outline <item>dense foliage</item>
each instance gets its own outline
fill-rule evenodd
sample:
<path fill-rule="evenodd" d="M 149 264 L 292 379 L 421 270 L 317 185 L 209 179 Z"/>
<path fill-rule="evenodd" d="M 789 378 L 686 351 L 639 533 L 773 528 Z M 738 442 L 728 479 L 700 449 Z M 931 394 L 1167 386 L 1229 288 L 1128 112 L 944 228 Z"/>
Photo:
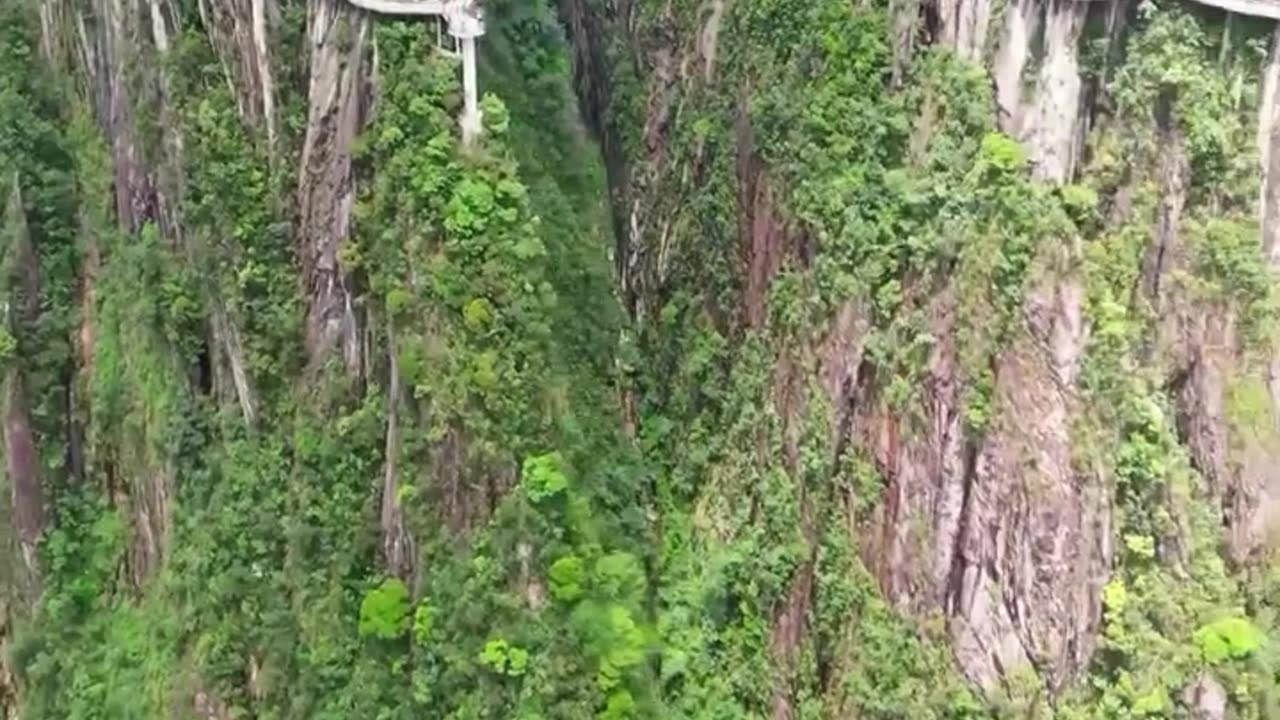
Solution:
<path fill-rule="evenodd" d="M 651 93 L 648 75 L 676 74 L 652 49 L 628 46 L 635 31 L 705 22 L 700 3 L 637 2 L 605 52 L 613 91 L 607 120 L 636 168 L 626 198 L 630 240 L 643 247 L 620 293 L 610 264 L 619 202 L 577 116 L 570 45 L 552 3 L 490 2 L 482 68 L 485 133 L 474 147 L 458 142 L 458 72 L 428 23 L 374 22 L 378 91 L 372 119 L 352 148 L 358 196 L 340 262 L 358 284 L 369 370 L 359 379 L 308 361 L 293 230 L 305 6 L 284 1 L 274 27 L 285 132 L 279 148 L 243 117 L 200 12 L 188 7 L 168 54 L 137 52 L 132 88 L 164 88 L 171 115 L 155 119 L 154 94 L 134 92 L 134 129 L 143 148 L 175 148 L 173 214 L 133 229 L 117 222 L 113 143 L 86 91 L 39 55 L 40 19 L 29 1 L 0 5 L 0 244 L 0 375 L 25 388 L 48 512 L 38 552 L 38 596 L 24 599 L 20 552 L 4 553 L 8 655 L 25 720 L 159 718 L 365 719 L 591 718 L 1061 718 L 1097 720 L 1189 717 L 1185 689 L 1208 677 L 1227 689 L 1230 718 L 1270 718 L 1280 713 L 1279 584 L 1266 556 L 1239 565 L 1223 558 L 1220 500 L 1189 450 L 1168 371 L 1153 349 L 1160 311 L 1138 298 L 1171 124 L 1185 141 L 1189 183 L 1183 228 L 1188 257 L 1179 287 L 1242 329 L 1225 401 L 1234 443 L 1276 441 L 1265 374 L 1277 319 L 1273 272 L 1257 245 L 1256 98 L 1264 33 L 1248 25 L 1224 48 L 1215 19 L 1143 2 L 1124 46 L 1086 71 L 1115 106 L 1090 134 L 1088 158 L 1074 184 L 1033 182 L 1025 148 L 999 131 L 987 71 L 939 46 L 921 46 L 898 68 L 890 4 L 819 0 L 736 0 L 718 9 L 716 82 L 681 82 Z M 919 426 L 932 349 L 954 343 L 963 431 L 970 444 L 1002 428 L 996 361 L 1023 333 L 1027 296 L 1048 277 L 1080 277 L 1088 326 L 1072 429 L 1080 464 L 1106 480 L 1115 548 L 1095 651 L 1084 675 L 1058 688 L 1035 667 L 1008 668 L 1001 687 L 976 688 L 956 665 L 941 614 L 910 611 L 884 595 L 872 532 L 888 481 L 868 446 L 833 440 L 831 395 L 818 376 L 826 330 L 841 313 L 863 316 L 868 407 Z M 792 243 L 762 287 L 743 244 L 770 222 Z M 657 105 L 678 109 L 658 152 L 646 136 Z M 221 376 L 223 342 L 243 353 L 245 378 Z M 953 303 L 953 339 L 936 334 L 940 302 Z M 1177 99 L 1171 122 L 1151 112 L 1171 92 Z M 388 559 L 389 517 L 406 560 Z M 1133 190 L 1126 215 L 1114 211 L 1120 185 Z"/>

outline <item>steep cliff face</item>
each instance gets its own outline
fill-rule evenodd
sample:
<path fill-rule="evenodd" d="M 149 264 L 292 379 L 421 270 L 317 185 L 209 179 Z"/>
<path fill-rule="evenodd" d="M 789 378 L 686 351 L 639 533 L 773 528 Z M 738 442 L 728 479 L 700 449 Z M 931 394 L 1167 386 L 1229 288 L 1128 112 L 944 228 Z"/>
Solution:
<path fill-rule="evenodd" d="M 1061 698 L 1092 673 L 1096 708 L 1118 702 L 1156 713 L 1176 691 L 1157 682 L 1136 688 L 1125 663 L 1141 655 L 1127 641 L 1121 593 L 1163 587 L 1165 571 L 1132 570 L 1152 561 L 1179 578 L 1197 565 L 1170 637 L 1232 612 L 1234 580 L 1219 565 L 1216 544 L 1241 578 L 1268 564 L 1277 406 L 1266 385 L 1272 359 L 1267 191 L 1275 83 L 1269 25 L 1189 6 L 1056 2 L 896 4 L 887 12 L 828 3 L 762 2 L 699 8 L 611 4 L 594 15 L 620 33 L 619 48 L 653 48 L 635 68 L 578 55 L 584 86 L 639 75 L 640 89 L 615 94 L 615 140 L 633 127 L 662 128 L 662 140 L 644 139 L 630 147 L 633 170 L 614 190 L 653 210 L 625 228 L 622 253 L 641 260 L 635 285 L 651 288 L 649 317 L 679 311 L 686 325 L 700 314 L 706 323 L 655 376 L 651 393 L 665 438 L 679 437 L 756 403 L 781 429 L 709 454 L 690 446 L 666 464 L 671 482 L 693 483 L 663 510 L 678 519 L 693 511 L 689 533 L 715 552 L 753 554 L 756 542 L 744 525 L 727 539 L 699 523 L 703 511 L 745 491 L 681 478 L 743 473 L 732 447 L 749 448 L 807 498 L 826 483 L 844 488 L 841 454 L 851 455 L 859 483 L 838 511 L 879 591 L 908 618 L 938 618 L 957 669 L 991 701 L 1003 696 L 1023 713 L 1044 700 L 1031 687 Z M 774 690 L 758 712 L 780 718 L 805 714 L 806 700 L 847 694 L 833 668 L 851 665 L 822 629 L 824 585 L 848 579 L 813 575 L 831 540 L 813 529 L 813 501 L 793 498 L 778 511 L 803 530 L 776 572 L 791 584 L 745 591 L 772 632 Z M 795 466 L 794 425 L 813 412 L 805 408 L 833 407 L 803 470 Z M 707 392 L 708 377 L 671 375 L 710 350 L 698 332 L 717 336 L 720 388 Z M 644 354 L 663 358 L 679 328 L 639 317 L 654 329 Z M 716 73 L 693 73 L 712 22 L 718 47 Z M 1016 170 L 1045 185 L 997 188 L 991 167 Z M 717 154 L 740 157 L 750 143 L 753 169 L 716 175 Z M 795 343 L 812 344 L 821 360 L 796 371 Z M 774 367 L 763 387 L 741 381 L 742 367 Z M 958 71 L 968 62 L 987 68 L 990 85 Z M 742 253 L 719 239 L 735 217 Z M 1020 142 L 1021 152 L 986 134 L 997 129 Z M 703 393 L 692 407 L 683 396 L 682 380 Z M 670 196 L 699 198 L 685 207 L 660 205 Z M 1260 699 L 1230 712 L 1266 713 Z M 668 550 L 672 578 L 688 572 Z M 850 85 L 856 67 L 872 86 Z M 937 222 L 912 216 L 926 206 Z M 754 511 L 737 522 L 760 524 Z"/>
<path fill-rule="evenodd" d="M 369 33 L 368 18 L 340 0 L 308 6 L 309 74 L 307 129 L 303 145 L 298 193 L 301 237 L 307 238 L 302 257 L 303 281 L 310 299 L 307 323 L 307 344 L 314 358 L 321 363 L 337 353 L 349 373 L 361 375 L 365 353 L 360 322 L 356 315 L 354 279 L 339 263 L 339 252 L 351 233 L 355 200 L 351 148 L 357 134 L 366 124 L 370 102 Z"/>
<path fill-rule="evenodd" d="M 1140 718 L 1276 717 L 1273 543 L 1280 511 L 1280 355 L 1275 344 L 1280 121 L 1280 29 L 1196 4 L 1027 0 L 777 0 L 489 2 L 481 58 L 485 135 L 469 148 L 458 138 L 459 75 L 432 23 L 371 16 L 341 0 L 25 0 L 0 7 L 0 166 L 9 167 L 0 235 L 0 405 L 5 482 L 0 708 L 21 718 Z"/>
<path fill-rule="evenodd" d="M 31 587 L 22 587 L 38 576 L 36 546 L 43 529 L 44 503 L 40 464 L 36 446 L 27 386 L 28 378 L 22 367 L 10 363 L 4 382 L 4 443 L 9 493 L 8 509 L 13 536 L 19 550 L 20 570 L 14 577 L 18 588 L 30 594 Z M 34 322 L 40 294 L 39 273 L 31 241 L 21 187 L 15 179 L 6 213 L 11 255 L 7 264 L 6 311 L 9 316 L 6 331 L 10 344 L 8 353 L 13 354 L 13 338 Z"/>

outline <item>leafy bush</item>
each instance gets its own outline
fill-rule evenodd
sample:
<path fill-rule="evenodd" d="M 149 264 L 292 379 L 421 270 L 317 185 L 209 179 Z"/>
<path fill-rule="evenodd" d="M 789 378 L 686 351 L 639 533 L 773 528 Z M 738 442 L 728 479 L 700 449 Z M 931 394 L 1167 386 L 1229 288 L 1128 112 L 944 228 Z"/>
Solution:
<path fill-rule="evenodd" d="M 556 560 L 551 566 L 548 572 L 548 578 L 552 595 L 557 599 L 563 602 L 570 603 L 579 598 L 583 592 L 583 584 L 585 580 L 585 570 L 583 561 L 579 556 L 569 555 Z"/>
<path fill-rule="evenodd" d="M 409 594 L 405 584 L 398 579 L 392 578 L 384 581 L 377 587 L 367 593 L 360 607 L 359 630 L 361 636 L 389 640 L 393 640 L 402 636 L 409 628 L 408 606 Z"/>
<path fill-rule="evenodd" d="M 522 469 L 521 484 L 528 498 L 536 504 L 563 493 L 568 488 L 568 481 L 563 472 L 560 453 L 550 453 L 526 458 Z"/>
<path fill-rule="evenodd" d="M 1213 622 L 1196 631 L 1195 639 L 1206 663 L 1215 665 L 1230 660 L 1245 659 L 1260 649 L 1266 642 L 1265 635 L 1249 620 L 1239 617 L 1226 617 Z"/>
<path fill-rule="evenodd" d="M 503 639 L 492 639 L 487 642 L 478 657 L 479 662 L 489 668 L 496 673 L 512 677 L 518 677 L 524 674 L 528 665 L 529 655 L 528 651 L 518 646 L 511 646 Z"/>
<path fill-rule="evenodd" d="M 6 363 L 15 356 L 17 349 L 17 342 L 13 335 L 5 328 L 0 328 L 0 364 Z"/>
<path fill-rule="evenodd" d="M 1023 170 L 1026 164 L 1026 158 L 1025 153 L 1017 141 L 1001 133 L 991 132 L 983 137 L 978 159 L 979 166 L 990 171 L 1003 174 L 1017 173 Z"/>
<path fill-rule="evenodd" d="M 414 613 L 412 629 L 415 642 L 421 645 L 426 645 L 430 638 L 435 624 L 434 610 L 424 601 L 418 605 Z"/>

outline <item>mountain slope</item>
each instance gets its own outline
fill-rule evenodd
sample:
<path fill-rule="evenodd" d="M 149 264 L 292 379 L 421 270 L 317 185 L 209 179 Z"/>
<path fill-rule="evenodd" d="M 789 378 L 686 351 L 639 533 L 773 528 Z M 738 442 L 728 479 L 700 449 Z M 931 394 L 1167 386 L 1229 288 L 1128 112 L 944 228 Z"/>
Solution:
<path fill-rule="evenodd" d="M 1174 2 L 744 0 L 489 2 L 480 68 L 486 133 L 474 148 L 458 141 L 459 85 L 430 22 L 371 17 L 338 0 L 11 0 L 0 9 L 0 157 L 8 169 L 0 242 L 0 369 L 6 511 L 1 702 L 10 718 L 153 718 L 1264 718 L 1278 715 L 1272 548 L 1280 486 L 1280 357 L 1275 346 L 1278 37 L 1275 23 Z"/>

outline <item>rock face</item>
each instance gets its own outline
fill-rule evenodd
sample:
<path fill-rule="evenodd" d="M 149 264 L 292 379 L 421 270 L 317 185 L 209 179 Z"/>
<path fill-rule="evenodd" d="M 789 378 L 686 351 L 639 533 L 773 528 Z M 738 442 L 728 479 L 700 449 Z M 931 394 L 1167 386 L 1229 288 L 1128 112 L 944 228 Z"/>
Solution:
<path fill-rule="evenodd" d="M 1273 270 L 1280 270 L 1280 24 L 1272 36 L 1263 82 L 1264 86 L 1258 124 L 1258 138 L 1262 177 L 1261 206 L 1262 250 Z M 1277 472 L 1274 460 L 1270 466 L 1271 478 L 1260 487 L 1262 493 L 1256 505 L 1255 522 L 1251 524 L 1251 536 L 1256 547 L 1280 520 L 1280 486 L 1276 477 Z M 1275 416 L 1275 428 L 1280 428 L 1280 350 L 1276 350 L 1266 369 L 1266 382 Z"/>
<path fill-rule="evenodd" d="M 1271 39 L 1270 49 L 1263 73 L 1261 101 L 1259 105 L 1257 141 L 1260 159 L 1261 180 L 1260 187 L 1260 210 L 1263 251 L 1273 266 L 1280 264 L 1280 151 L 1280 87 L 1280 28 Z"/>
<path fill-rule="evenodd" d="M 44 529 L 44 497 L 38 452 L 28 398 L 27 373 L 18 363 L 10 361 L 0 380 L 0 410 L 3 414 L 3 431 L 0 447 L 3 451 L 9 494 L 10 524 L 15 532 L 21 563 L 17 572 L 19 595 L 33 598 L 38 589 L 37 543 Z M 8 235 L 13 239 L 12 256 L 3 268 L 5 277 L 0 279 L 0 305 L 4 310 L 0 325 L 8 337 L 20 336 L 21 329 L 35 321 L 39 300 L 39 272 L 29 235 L 23 193 L 15 177 L 4 211 L 3 223 Z"/>
<path fill-rule="evenodd" d="M 310 57 L 307 127 L 302 152 L 298 189 L 300 218 L 298 226 L 303 282 L 308 299 L 307 344 L 313 363 L 322 363 L 331 357 L 339 357 L 348 374 L 357 378 L 362 374 L 365 361 L 361 319 L 356 308 L 354 278 L 341 264 L 338 254 L 351 233 L 355 196 L 351 154 L 352 143 L 367 121 L 372 89 L 372 68 L 366 56 L 370 51 L 368 17 L 342 0 L 324 0 L 309 4 L 307 27 Z"/>
<path fill-rule="evenodd" d="M 1011 671 L 1031 666 L 1056 688 L 1084 669 L 1091 656 L 1094 633 L 1101 617 L 1101 590 L 1110 572 L 1109 497 L 1099 478 L 1086 476 L 1073 467 L 1071 425 L 1075 410 L 1075 383 L 1084 345 L 1080 278 L 1047 278 L 1028 295 L 1024 330 L 998 363 L 995 404 L 1001 412 L 979 451 L 965 500 L 951 575 L 949 606 L 956 656 L 968 675 L 983 687 L 993 687 Z"/>
<path fill-rule="evenodd" d="M 931 332 L 939 339 L 928 365 L 924 421 L 912 429 L 892 416 L 875 413 L 854 421 L 864 435 L 856 441 L 872 448 L 887 483 L 885 499 L 871 525 L 875 530 L 863 553 L 887 596 L 908 613 L 945 612 L 959 665 L 974 682 L 990 689 L 1013 670 L 1034 669 L 1055 686 L 1067 681 L 1086 666 L 1101 613 L 1100 591 L 1108 576 L 1111 558 L 1109 498 L 1100 480 L 1074 468 L 1071 431 L 1076 408 L 1076 379 L 1085 341 L 1079 277 L 1046 277 L 1028 297 L 1025 323 L 1012 347 L 999 358 L 994 402 L 998 414 L 991 431 L 979 443 L 967 438 L 959 405 L 957 372 L 950 342 L 953 310 L 946 295 L 935 299 Z"/>
<path fill-rule="evenodd" d="M 239 113 L 253 126 L 264 128 L 269 147 L 275 144 L 276 134 L 275 85 L 268 43 L 268 17 L 278 15 L 278 9 L 274 0 L 235 0 L 223 3 L 201 0 L 199 6 L 202 22 L 228 71 L 236 92 Z"/>
<path fill-rule="evenodd" d="M 962 56 L 979 62 L 986 44 L 988 26 L 992 10 L 992 4 L 986 0 L 939 0 L 933 9 L 937 14 L 941 29 L 939 41 L 952 47 Z"/>
<path fill-rule="evenodd" d="M 860 554 L 888 600 L 905 615 L 945 617 L 951 650 L 962 673 L 978 686 L 994 692 L 1019 671 L 1034 671 L 1055 692 L 1087 671 L 1101 630 L 1103 589 L 1114 569 L 1112 480 L 1096 468 L 1081 467 L 1075 431 L 1082 412 L 1080 372 L 1092 330 L 1085 319 L 1085 281 L 1078 270 L 1083 248 L 1069 241 L 1024 294 L 1017 331 L 992 359 L 994 420 L 982 436 L 968 431 L 964 417 L 965 382 L 958 358 L 956 300 L 949 286 L 934 293 L 916 318 L 932 341 L 916 387 L 919 408 L 908 415 L 886 410 L 867 341 L 872 325 L 869 308 L 855 302 L 835 306 L 816 346 L 814 380 L 829 417 L 830 447 L 865 450 L 882 477 L 885 495 L 873 514 L 856 527 Z M 1109 110 L 1094 106 L 1104 92 L 1083 68 L 1085 47 L 1117 49 L 1133 16 L 1133 3 L 1060 0 L 1013 0 L 998 7 L 984 0 L 896 2 L 890 7 L 891 89 L 908 82 L 910 60 L 925 42 L 943 45 L 988 69 L 998 127 L 1021 142 L 1032 178 L 1051 187 L 1074 183 L 1086 161 L 1085 136 Z M 1160 353 L 1177 396 L 1186 448 L 1222 507 L 1230 558 L 1243 563 L 1262 548 L 1276 516 L 1277 460 L 1269 443 L 1243 437 L 1233 428 L 1226 405 L 1232 381 L 1246 371 L 1235 360 L 1241 342 L 1230 311 L 1200 305 L 1180 293 L 1178 278 L 1189 270 L 1182 218 L 1190 185 L 1186 140 L 1166 108 L 1152 107 L 1162 148 L 1152 175 L 1158 197 L 1137 291 L 1150 299 L 1162 337 Z M 674 211 L 644 199 L 689 182 L 689 172 L 655 136 L 671 132 L 680 112 L 694 112 L 701 87 L 671 47 L 706 48 L 711 16 L 721 57 L 732 43 L 733 12 L 716 3 L 698 16 L 697 41 L 670 41 L 676 21 L 669 13 L 652 26 L 654 35 L 628 35 L 631 46 L 649 48 L 645 141 L 636 146 L 629 176 L 611 176 L 616 198 L 626 189 L 632 221 L 619 227 L 622 253 L 637 258 Z M 755 143 L 741 96 L 735 108 L 737 239 L 745 260 L 737 277 L 746 328 L 766 327 L 768 296 L 782 267 L 805 268 L 812 259 L 798 241 L 808 229 L 787 215 L 786 191 L 769 165 L 787 160 L 742 152 Z M 1261 216 L 1264 253 L 1280 258 L 1274 230 L 1280 135 L 1276 96 L 1280 65 L 1274 47 L 1264 74 L 1258 140 L 1263 161 Z M 790 668 L 805 605 L 794 598 L 821 593 L 808 565 L 803 565 L 773 619 L 774 663 Z M 794 414 L 795 393 L 783 393 L 778 382 L 795 385 L 794 358 L 780 361 L 768 403 L 783 418 Z M 598 79 L 608 73 L 577 36 L 579 78 Z M 1202 685 L 1195 701 L 1203 717 L 1218 717 L 1211 686 Z M 1274 406 L 1280 407 L 1280 360 L 1267 375 Z M 775 695 L 772 717 L 791 717 L 793 704 Z M 645 276 L 641 262 L 626 271 L 628 279 Z M 626 31 L 635 32 L 636 20 L 623 12 Z M 630 284 L 645 303 L 644 280 Z M 1116 208 L 1127 206 L 1129 189 L 1121 191 Z M 594 16 L 574 2 L 574 17 Z"/>
<path fill-rule="evenodd" d="M 1061 183 L 1071 179 L 1078 163 L 1079 150 L 1083 140 L 1082 91 L 1083 84 L 1077 54 L 1089 4 L 1065 0 L 1048 4 L 1043 30 L 1044 52 L 1029 113 L 1020 132 L 1033 163 L 1032 176 L 1043 181 Z"/>
<path fill-rule="evenodd" d="M 984 700 L 1007 700 L 1026 677 L 1038 702 L 1070 702 L 1086 673 L 1111 673 L 1115 590 L 1131 579 L 1127 548 L 1167 538 L 1130 535 L 1117 460 L 1096 461 L 1088 432 L 1126 441 L 1127 428 L 1096 429 L 1092 352 L 1116 334 L 1146 399 L 1178 420 L 1163 436 L 1209 511 L 1210 564 L 1250 572 L 1271 552 L 1280 520 L 1280 351 L 1250 343 L 1243 303 L 1199 276 L 1198 222 L 1258 216 L 1258 253 L 1280 272 L 1280 28 L 1258 71 L 1257 124 L 1191 129 L 1176 63 L 1126 119 L 1109 84 L 1130 23 L 1145 23 L 1129 0 L 895 0 L 882 4 L 840 0 L 558 1 L 561 30 L 531 22 L 534 4 L 494 0 L 492 48 L 481 69 L 531 95 L 560 90 L 571 58 L 583 122 L 598 135 L 610 192 L 617 295 L 630 320 L 601 319 L 582 336 L 625 336 L 626 347 L 566 348 L 556 322 L 609 295 L 577 293 L 594 271 L 555 231 L 606 210 L 558 188 L 568 153 L 511 145 L 545 140 L 536 117 L 559 101 L 513 103 L 499 143 L 455 148 L 446 65 L 412 65 L 400 91 L 378 95 L 386 56 L 432 42 L 401 27 L 373 35 L 375 20 L 341 0 L 42 0 L 34 17 L 42 58 L 72 65 L 87 91 L 76 97 L 102 134 L 105 219 L 81 217 L 66 322 L 46 325 L 75 349 L 49 380 L 0 354 L 0 435 L 10 535 L 30 599 L 40 597 L 40 544 L 58 518 L 49 494 L 100 476 L 103 506 L 127 524 L 116 566 L 95 570 L 139 596 L 158 575 L 188 597 L 214 573 L 218 602 L 178 609 L 154 639 L 186 673 L 170 701 L 203 719 L 316 714 L 335 685 L 352 684 L 328 715 L 409 698 L 487 716 L 626 714 L 634 703 L 677 717 L 911 717 L 941 677 Z M 193 274 L 164 273 L 199 255 L 184 211 L 194 135 L 182 136 L 173 49 L 196 27 L 205 34 L 188 81 L 217 84 L 236 149 L 218 170 L 238 179 L 267 174 L 287 198 L 265 215 L 292 229 L 292 250 L 218 276 L 232 290 L 178 287 Z M 95 338 L 146 338 L 95 323 L 131 324 L 132 275 L 95 277 L 145 254 L 158 246 L 155 343 L 106 353 L 105 372 L 137 373 L 115 400 L 132 422 L 74 425 L 62 439 L 43 429 L 52 414 L 76 415 L 96 361 Z M 0 244 L 0 336 L 33 336 L 46 261 L 27 240 L 25 188 L 2 177 L 7 201 Z M 1157 697 L 1198 720 L 1226 720 L 1239 699 L 1202 659 L 1197 616 Z M 1245 202 L 1197 178 L 1209 146 L 1221 135 L 1256 139 L 1258 189 Z M 268 304 L 259 273 L 296 282 L 299 330 L 265 351 L 247 317 Z M 366 613 L 361 594 L 372 576 L 401 577 L 400 595 L 366 596 L 381 645 L 332 619 Z M 583 390 L 555 373 L 598 350 L 601 387 Z M 304 50 L 289 58 L 276 34 L 306 11 Z M 0 659 L 0 708 L 15 707 L 23 678 Z M 397 115 L 353 158 L 382 101 L 394 98 Z M 1142 126 L 1119 151 L 1098 128 L 1124 121 Z M 0 602 L 0 645 L 8 647 L 21 611 Z M 185 532 L 221 552 L 222 558 L 173 551 Z M 534 680 L 556 690 L 536 713 L 525 687 Z M 624 397 L 577 416 L 578 394 Z M 590 423 L 620 413 L 618 439 Z M 555 37 L 526 56 L 519 44 L 538 34 Z M 1171 552 L 1170 575 L 1199 572 Z M 204 232 L 255 235 L 260 223 Z M 1116 330 L 1097 309 L 1122 304 Z M 555 472 L 520 463 L 547 454 Z M 1252 95 L 1236 86 L 1232 118 Z M 206 514 L 180 515 L 189 494 Z M 195 579 L 160 573 L 183 563 Z"/>
<path fill-rule="evenodd" d="M 1077 57 L 1080 40 L 1090 3 L 1070 0 L 1018 0 L 1007 9 L 1005 23 L 991 71 L 993 78 L 1001 127 L 1024 142 L 1033 164 L 1032 175 L 1038 179 L 1058 183 L 1069 181 L 1077 167 L 1086 116 L 1082 101 L 1083 82 Z M 1023 76 L 1032 61 L 1039 65 L 1034 82 L 1029 84 Z M 1032 44 L 1038 41 L 1041 45 L 1038 57 Z"/>
<path fill-rule="evenodd" d="M 874 449 L 887 484 L 885 501 L 873 523 L 875 541 L 863 551 L 887 596 L 906 612 L 946 614 L 955 659 L 967 677 L 982 688 L 994 689 L 1012 673 L 1034 670 L 1053 688 L 1062 687 L 1088 666 L 1101 616 L 1101 592 L 1111 568 L 1110 499 L 1102 479 L 1074 467 L 1072 429 L 1077 407 L 1076 379 L 1087 339 L 1081 279 L 1065 269 L 1041 278 L 1025 299 L 1022 328 L 997 360 L 993 427 L 981 441 L 966 436 L 959 399 L 961 389 L 953 345 L 955 309 L 950 298 L 941 295 L 931 304 L 929 332 L 937 340 L 927 365 L 923 421 L 913 430 L 894 417 L 862 417 L 862 442 Z M 1029 0 L 1008 6 L 992 70 L 1000 123 L 1023 141 L 1036 178 L 1057 184 L 1071 180 L 1077 166 L 1083 126 L 1082 81 L 1076 56 L 1087 4 Z M 984 3 L 939 4 L 944 40 L 965 56 L 978 57 L 989 12 Z M 1043 38 L 1038 74 L 1029 90 L 1023 79 L 1036 35 Z M 1052 266 L 1069 268 L 1070 256 Z"/>
<path fill-rule="evenodd" d="M 853 421 L 886 479 L 885 498 L 872 523 L 876 530 L 863 552 L 869 567 L 874 570 L 886 595 L 903 609 L 921 612 L 945 607 L 949 600 L 952 569 L 962 530 L 972 468 L 972 450 L 966 444 L 960 400 L 960 386 L 954 342 L 955 311 L 953 294 L 939 295 L 929 307 L 929 331 L 940 340 L 931 351 L 924 382 L 926 418 L 914 432 L 895 415 L 873 410 Z M 928 529 L 922 534 L 918 528 L 922 525 Z"/>
<path fill-rule="evenodd" d="M 1219 682 L 1209 675 L 1202 675 L 1184 691 L 1184 702 L 1192 708 L 1194 720 L 1222 720 L 1226 717 L 1227 705 L 1227 699 L 1226 692 Z"/>

